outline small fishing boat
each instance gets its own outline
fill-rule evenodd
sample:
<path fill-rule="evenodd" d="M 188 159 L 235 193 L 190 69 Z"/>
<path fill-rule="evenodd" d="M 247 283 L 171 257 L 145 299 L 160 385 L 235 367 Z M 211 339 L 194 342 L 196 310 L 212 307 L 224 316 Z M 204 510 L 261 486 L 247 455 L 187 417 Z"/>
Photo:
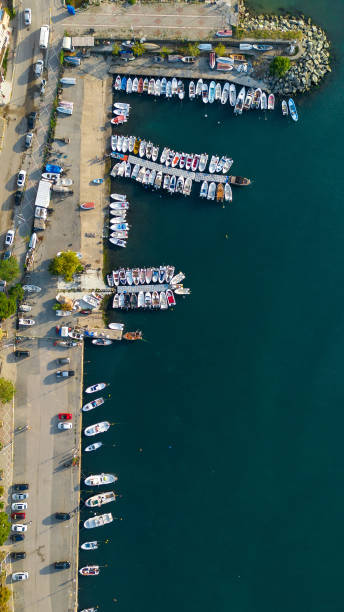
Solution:
<path fill-rule="evenodd" d="M 152 282 L 153 284 L 157 284 L 158 283 L 159 275 L 159 269 L 157 268 L 152 268 Z"/>
<path fill-rule="evenodd" d="M 108 503 L 110 503 L 116 501 L 116 496 L 114 492 L 110 491 L 108 492 L 95 495 L 89 498 L 85 501 L 85 505 L 88 507 L 99 507 Z"/>
<path fill-rule="evenodd" d="M 246 93 L 245 87 L 242 87 L 239 92 L 236 102 L 234 110 L 235 115 L 236 114 L 242 114 L 245 97 L 245 93 Z"/>
<path fill-rule="evenodd" d="M 229 176 L 229 182 L 232 184 L 240 186 L 245 186 L 250 184 L 251 183 L 250 179 L 244 177 L 236 176 Z"/>
<path fill-rule="evenodd" d="M 144 308 L 145 306 L 145 298 L 143 290 L 138 293 L 138 308 Z"/>
<path fill-rule="evenodd" d="M 216 85 L 215 81 L 211 81 L 209 85 L 209 93 L 208 95 L 209 103 L 213 103 L 215 98 L 215 93 Z"/>
<path fill-rule="evenodd" d="M 261 110 L 266 110 L 268 106 L 266 93 L 264 92 L 262 92 L 260 102 Z"/>
<path fill-rule="evenodd" d="M 268 97 L 268 110 L 274 110 L 275 104 L 275 97 L 273 93 L 270 93 Z"/>
<path fill-rule="evenodd" d="M 41 291 L 41 288 L 37 286 L 33 285 L 23 285 L 22 287 L 25 292 L 37 292 L 37 293 Z"/>
<path fill-rule="evenodd" d="M 137 91 L 140 95 L 143 91 L 144 81 L 142 77 L 138 80 L 138 87 Z"/>
<path fill-rule="evenodd" d="M 209 186 L 207 198 L 209 200 L 213 200 L 215 199 L 216 191 L 216 184 L 215 182 L 211 182 Z"/>
<path fill-rule="evenodd" d="M 120 323 L 117 323 L 113 322 L 108 325 L 109 329 L 118 330 L 120 331 L 124 329 L 124 324 Z"/>
<path fill-rule="evenodd" d="M 166 78 L 164 76 L 161 80 L 161 96 L 166 96 L 167 82 Z"/>
<path fill-rule="evenodd" d="M 33 319 L 19 318 L 19 322 L 18 320 L 19 325 L 24 326 L 31 326 L 35 325 L 35 320 Z"/>
<path fill-rule="evenodd" d="M 214 69 L 216 61 L 216 56 L 215 52 L 211 51 L 209 55 L 209 65 L 211 69 Z"/>
<path fill-rule="evenodd" d="M 208 183 L 207 181 L 203 181 L 201 186 L 200 195 L 201 198 L 206 198 L 208 193 Z"/>
<path fill-rule="evenodd" d="M 224 191 L 225 189 L 225 195 L 224 193 L 225 201 L 227 202 L 231 202 L 232 200 L 232 191 L 231 187 L 229 183 L 226 183 L 225 186 Z"/>
<path fill-rule="evenodd" d="M 190 81 L 189 86 L 189 99 L 192 100 L 194 99 L 196 94 L 195 91 L 195 85 L 194 81 Z"/>
<path fill-rule="evenodd" d="M 85 428 L 83 433 L 87 436 L 92 436 L 106 432 L 110 427 L 110 423 L 108 421 L 104 421 L 92 425 Z"/>
<path fill-rule="evenodd" d="M 211 158 L 209 165 L 209 172 L 213 174 L 215 172 L 217 165 L 219 161 L 219 157 L 214 155 Z"/>
<path fill-rule="evenodd" d="M 98 549 L 98 541 L 89 541 L 91 542 L 86 542 L 81 545 L 81 549 L 86 550 L 94 550 Z"/>
<path fill-rule="evenodd" d="M 234 84 L 232 82 L 230 85 L 229 92 L 229 96 L 230 106 L 235 107 L 236 101 L 236 88 Z"/>
<path fill-rule="evenodd" d="M 201 78 L 199 79 L 198 79 L 195 90 L 195 94 L 196 96 L 200 96 L 202 95 L 202 91 L 203 79 Z"/>
<path fill-rule="evenodd" d="M 127 122 L 127 118 L 125 115 L 121 114 L 111 119 L 111 124 L 114 125 L 121 125 L 126 122 Z"/>
<path fill-rule="evenodd" d="M 108 346 L 112 344 L 112 340 L 105 338 L 97 338 L 92 340 L 92 344 L 99 346 Z"/>
<path fill-rule="evenodd" d="M 191 194 L 192 186 L 192 179 L 189 177 L 187 177 L 184 182 L 184 184 L 183 195 L 188 196 Z"/>
<path fill-rule="evenodd" d="M 152 305 L 153 309 L 159 308 L 160 306 L 159 295 L 157 291 L 154 291 L 152 294 Z"/>
<path fill-rule="evenodd" d="M 106 513 L 102 515 L 96 515 L 92 517 L 91 517 L 84 522 L 84 527 L 88 529 L 103 526 L 112 522 L 113 518 L 111 513 Z"/>
<path fill-rule="evenodd" d="M 223 29 L 218 31 L 217 31 L 215 35 L 216 37 L 227 38 L 231 37 L 232 35 L 232 30 L 230 29 Z"/>
<path fill-rule="evenodd" d="M 177 305 L 176 304 L 176 303 L 173 292 L 171 289 L 168 289 L 166 292 L 166 296 L 168 305 L 169 307 Z"/>
<path fill-rule="evenodd" d="M 290 98 L 288 101 L 288 105 L 291 118 L 296 122 L 298 121 L 298 115 L 296 107 L 294 100 Z"/>
<path fill-rule="evenodd" d="M 221 85 L 220 83 L 216 83 L 215 92 L 215 101 L 221 100 L 222 91 L 221 89 Z"/>
<path fill-rule="evenodd" d="M 101 442 L 96 442 L 96 443 L 89 445 L 84 449 L 86 453 L 87 452 L 91 452 L 96 450 L 101 447 L 103 443 Z"/>
<path fill-rule="evenodd" d="M 218 183 L 216 194 L 216 201 L 219 202 L 223 202 L 224 198 L 224 187 L 222 183 Z"/>
<path fill-rule="evenodd" d="M 203 103 L 208 103 L 209 100 L 208 95 L 208 87 L 207 83 L 203 83 L 202 86 L 202 99 Z"/>
<path fill-rule="evenodd" d="M 149 79 L 146 77 L 143 82 L 143 93 L 147 93 L 148 92 L 149 84 Z"/>
<path fill-rule="evenodd" d="M 134 332 L 128 332 L 123 335 L 123 339 L 130 341 L 142 340 L 142 332 L 138 330 Z M 142 307 L 141 305 L 138 307 Z"/>
<path fill-rule="evenodd" d="M 107 383 L 97 383 L 97 384 L 90 386 L 84 391 L 87 393 L 92 393 L 97 392 L 103 389 L 107 386 Z"/>
<path fill-rule="evenodd" d="M 93 210 L 95 207 L 95 203 L 93 202 L 85 202 L 81 204 L 80 203 L 80 208 L 84 210 Z"/>
<path fill-rule="evenodd" d="M 89 411 L 98 407 L 104 404 L 105 401 L 103 397 L 102 397 L 85 404 L 82 408 L 82 410 L 85 412 Z"/>
<path fill-rule="evenodd" d="M 91 566 L 86 566 L 80 569 L 79 572 L 80 574 L 84 576 L 88 576 L 99 575 L 100 570 L 98 565 L 89 565 Z"/>
<path fill-rule="evenodd" d="M 115 90 L 117 90 L 117 91 L 121 89 L 121 76 L 119 75 L 117 75 L 114 86 Z"/>
<path fill-rule="evenodd" d="M 288 106 L 286 100 L 283 100 L 281 104 L 282 108 L 282 112 L 283 116 L 287 116 L 288 114 Z"/>
<path fill-rule="evenodd" d="M 151 294 L 150 292 L 146 292 L 145 295 L 145 308 L 151 308 L 152 302 Z"/>
<path fill-rule="evenodd" d="M 260 51 L 265 51 L 272 50 L 274 46 L 262 44 L 254 44 L 252 45 L 253 49 Z"/>
<path fill-rule="evenodd" d="M 154 94 L 155 86 L 155 81 L 152 77 L 149 81 L 148 90 L 148 95 L 152 95 Z"/>

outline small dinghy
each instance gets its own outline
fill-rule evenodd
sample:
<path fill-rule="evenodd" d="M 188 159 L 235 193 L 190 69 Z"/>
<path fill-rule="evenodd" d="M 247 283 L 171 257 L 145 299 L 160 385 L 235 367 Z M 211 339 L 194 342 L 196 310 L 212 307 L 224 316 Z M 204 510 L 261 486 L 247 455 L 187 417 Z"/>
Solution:
<path fill-rule="evenodd" d="M 99 566 L 97 565 L 94 565 L 90 566 L 86 566 L 80 569 L 79 572 L 80 574 L 84 576 L 88 576 L 99 575 Z"/>
<path fill-rule="evenodd" d="M 107 386 L 107 383 L 98 383 L 85 389 L 86 394 L 87 393 L 94 393 L 99 391 L 103 389 Z"/>
<path fill-rule="evenodd" d="M 286 100 L 283 100 L 281 104 L 282 108 L 282 112 L 283 116 L 287 116 L 288 114 L 288 106 Z"/>
<path fill-rule="evenodd" d="M 271 93 L 268 97 L 268 110 L 274 110 L 275 104 L 275 97 L 273 93 Z"/>
<path fill-rule="evenodd" d="M 105 181 L 104 180 L 103 178 L 95 178 L 97 179 L 93 179 L 91 182 L 94 184 L 101 184 Z"/>
<path fill-rule="evenodd" d="M 80 208 L 84 210 L 93 210 L 95 207 L 95 203 L 93 202 L 85 202 L 81 204 L 80 203 Z"/>
<path fill-rule="evenodd" d="M 117 481 L 118 477 L 112 474 L 108 474 L 102 473 L 103 474 L 91 475 L 84 480 L 85 485 L 90 486 L 95 486 L 108 485 L 113 483 Z"/>
<path fill-rule="evenodd" d="M 96 450 L 101 447 L 103 443 L 101 442 L 96 442 L 96 443 L 89 445 L 84 449 L 86 453 L 87 452 L 91 452 Z"/>
<path fill-rule="evenodd" d="M 86 550 L 94 550 L 98 549 L 98 541 L 89 541 L 91 542 L 86 542 L 81 545 L 81 549 Z"/>
<path fill-rule="evenodd" d="M 120 330 L 120 331 L 124 329 L 124 324 L 120 323 L 111 323 L 108 325 L 109 329 L 111 329 Z"/>
<path fill-rule="evenodd" d="M 103 397 L 101 397 L 86 404 L 82 407 L 82 410 L 85 412 L 92 410 L 104 404 L 105 401 Z"/>
<path fill-rule="evenodd" d="M 105 422 L 100 422 L 87 427 L 84 430 L 84 434 L 87 436 L 92 436 L 106 432 L 110 427 L 110 423 L 107 421 L 103 421 Z"/>
<path fill-rule="evenodd" d="M 103 526 L 112 522 L 113 518 L 111 513 L 105 513 L 107 514 L 100 515 L 96 515 L 92 517 L 91 517 L 84 522 L 84 527 L 88 529 Z"/>
<path fill-rule="evenodd" d="M 289 111 L 292 118 L 296 123 L 298 120 L 298 115 L 295 103 L 291 97 L 288 101 Z"/>
<path fill-rule="evenodd" d="M 112 344 L 112 340 L 104 338 L 97 338 L 92 340 L 92 344 L 99 346 L 108 346 Z"/>
<path fill-rule="evenodd" d="M 127 200 L 127 196 L 124 194 L 122 194 L 114 193 L 110 195 L 111 198 L 117 201 L 125 201 Z"/>
<path fill-rule="evenodd" d="M 22 287 L 25 292 L 40 292 L 41 290 L 41 288 L 37 286 L 33 285 L 23 285 Z"/>

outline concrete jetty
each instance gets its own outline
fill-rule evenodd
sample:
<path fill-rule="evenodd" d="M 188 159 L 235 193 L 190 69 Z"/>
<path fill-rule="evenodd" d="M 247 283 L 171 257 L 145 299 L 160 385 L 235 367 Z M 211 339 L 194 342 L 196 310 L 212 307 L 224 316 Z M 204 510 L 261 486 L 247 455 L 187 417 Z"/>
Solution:
<path fill-rule="evenodd" d="M 174 175 L 178 177 L 182 176 L 185 178 L 190 178 L 196 182 L 201 182 L 205 181 L 219 183 L 224 183 L 228 182 L 228 175 L 222 175 L 197 173 L 178 168 L 177 167 L 173 168 L 171 166 L 167 167 L 166 165 L 153 162 L 149 160 L 132 155 L 128 155 L 128 162 L 134 165 L 138 164 L 141 168 L 142 166 L 151 170 L 156 170 L 156 172 L 162 171 L 163 174 Z"/>

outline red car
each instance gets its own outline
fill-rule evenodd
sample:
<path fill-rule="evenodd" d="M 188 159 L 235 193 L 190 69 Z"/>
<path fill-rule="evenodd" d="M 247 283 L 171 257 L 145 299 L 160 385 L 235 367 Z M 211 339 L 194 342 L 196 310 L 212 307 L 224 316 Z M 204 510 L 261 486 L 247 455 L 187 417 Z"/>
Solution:
<path fill-rule="evenodd" d="M 72 414 L 70 413 L 59 413 L 58 416 L 59 420 L 71 420 L 72 418 Z"/>
<path fill-rule="evenodd" d="M 15 520 L 21 520 L 26 518 L 26 516 L 25 512 L 13 512 L 11 515 L 12 519 Z"/>

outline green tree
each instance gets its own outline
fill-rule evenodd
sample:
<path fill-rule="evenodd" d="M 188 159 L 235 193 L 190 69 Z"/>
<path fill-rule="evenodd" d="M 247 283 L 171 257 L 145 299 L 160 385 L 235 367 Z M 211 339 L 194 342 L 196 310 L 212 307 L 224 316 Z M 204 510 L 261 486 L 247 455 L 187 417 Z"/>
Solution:
<path fill-rule="evenodd" d="M 20 271 L 18 263 L 14 256 L 10 256 L 7 260 L 0 261 L 0 278 L 8 282 L 19 276 Z"/>
<path fill-rule="evenodd" d="M 16 299 L 11 296 L 7 297 L 4 293 L 0 293 L 0 319 L 5 319 L 9 317 L 15 313 L 17 308 Z"/>
<path fill-rule="evenodd" d="M 16 391 L 16 390 L 12 382 L 6 379 L 2 378 L 0 378 L 0 402 L 3 404 L 9 403 L 12 399 Z M 0 521 L 0 541 L 1 539 L 1 519 Z M 1 518 L 1 514 L 3 513 L 0 513 L 0 520 Z M 4 542 L 0 542 L 0 546 L 2 543 Z"/>
<path fill-rule="evenodd" d="M 199 56 L 200 52 L 196 43 L 189 43 L 186 49 L 187 55 L 197 57 Z"/>
<path fill-rule="evenodd" d="M 142 43 L 136 41 L 132 47 L 132 52 L 133 50 L 134 55 L 138 56 L 142 56 L 144 54 L 146 50 Z"/>
<path fill-rule="evenodd" d="M 11 590 L 7 587 L 5 585 L 1 585 L 0 590 L 0 608 L 3 612 L 7 612 L 8 608 L 5 604 L 9 601 L 11 594 Z"/>
<path fill-rule="evenodd" d="M 220 56 L 225 56 L 226 51 L 226 47 L 221 43 L 220 43 L 214 48 L 216 55 L 222 57 Z"/>
<path fill-rule="evenodd" d="M 112 51 L 112 55 L 117 56 L 119 55 L 120 47 L 118 43 L 116 42 L 113 43 Z"/>
<path fill-rule="evenodd" d="M 76 253 L 71 251 L 66 252 L 62 252 L 59 256 L 57 256 L 51 261 L 49 266 L 49 270 L 51 274 L 56 275 L 63 276 L 65 281 L 69 282 L 73 280 L 74 275 L 83 271 L 83 266 L 81 265 Z"/>
<path fill-rule="evenodd" d="M 276 56 L 273 60 L 270 65 L 270 72 L 272 75 L 280 78 L 284 76 L 289 69 L 290 69 L 291 63 L 290 59 L 287 57 L 280 56 Z"/>
<path fill-rule="evenodd" d="M 20 301 L 23 299 L 24 295 L 24 291 L 21 285 L 22 284 L 17 284 L 12 287 L 11 288 L 9 292 L 10 297 L 15 298 L 13 299 L 18 300 Z"/>
<path fill-rule="evenodd" d="M 0 512 L 0 545 L 3 545 L 4 543 L 7 539 L 10 533 L 11 527 L 7 514 L 4 512 Z"/>
<path fill-rule="evenodd" d="M 131 5 L 135 5 L 136 4 L 136 0 L 128 0 L 128 3 Z"/>

